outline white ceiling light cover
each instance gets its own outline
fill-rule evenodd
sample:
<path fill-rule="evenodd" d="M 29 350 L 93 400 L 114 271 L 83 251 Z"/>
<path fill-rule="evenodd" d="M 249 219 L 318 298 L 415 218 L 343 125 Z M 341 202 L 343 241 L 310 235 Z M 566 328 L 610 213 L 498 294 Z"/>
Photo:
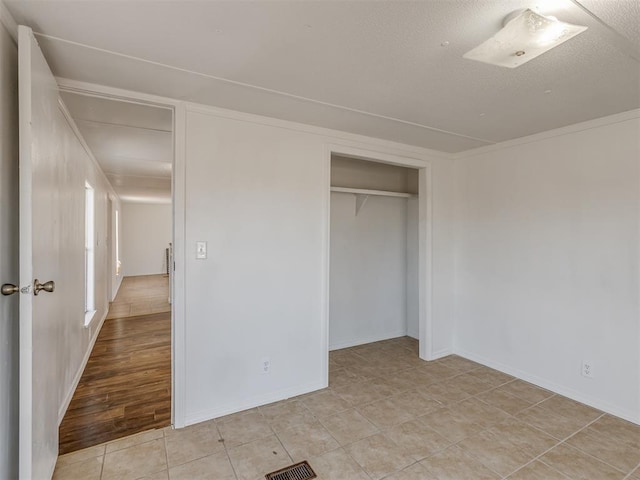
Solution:
<path fill-rule="evenodd" d="M 509 68 L 515 68 L 531 60 L 588 29 L 586 26 L 575 25 L 559 21 L 554 17 L 540 15 L 530 9 L 526 9 L 505 23 L 504 27 L 492 37 L 477 47 L 464 54 L 464 58 Z"/>

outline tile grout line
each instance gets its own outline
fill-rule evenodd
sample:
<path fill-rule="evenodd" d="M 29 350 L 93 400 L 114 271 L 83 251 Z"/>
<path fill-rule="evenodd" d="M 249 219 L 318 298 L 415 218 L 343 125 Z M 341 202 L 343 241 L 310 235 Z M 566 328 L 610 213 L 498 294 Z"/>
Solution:
<path fill-rule="evenodd" d="M 165 430 L 166 429 L 162 429 L 162 434 L 163 434 L 162 438 L 164 447 L 167 478 L 170 479 L 168 455 L 167 440 L 167 436 Z M 171 425 L 170 428 L 174 428 Z"/>
<path fill-rule="evenodd" d="M 530 461 L 513 472 L 508 475 L 512 475 L 517 472 L 521 470 L 530 464 L 538 460 L 542 462 L 545 465 L 553 470 L 558 471 L 557 469 L 552 466 L 541 460 L 541 457 L 548 453 L 552 450 L 565 443 L 566 441 L 593 424 L 603 417 L 607 413 L 602 413 L 602 414 L 576 431 L 566 437 L 548 449 L 544 451 Z M 619 469 L 609 465 L 617 470 Z M 564 473 L 560 472 L 559 473 L 564 475 Z M 597 458 L 590 455 L 593 458 Z M 585 451 L 584 453 L 588 455 Z M 578 450 L 582 452 L 582 450 Z M 596 459 L 600 461 L 600 459 Z"/>
<path fill-rule="evenodd" d="M 106 449 L 106 445 L 105 443 L 102 459 L 102 463 L 100 468 L 100 472 L 99 479 L 102 480 L 102 478 L 104 471 L 104 467 L 106 460 L 106 453 L 107 455 Z"/>
<path fill-rule="evenodd" d="M 301 402 L 303 406 L 323 428 L 336 443 L 339 446 L 334 449 L 323 452 L 320 456 L 330 452 L 342 449 L 348 457 L 361 467 L 362 471 L 370 478 L 368 474 L 364 469 L 349 453 L 343 445 L 334 437 L 329 430 L 319 418 L 312 412 L 309 409 L 303 402 Z M 280 442 L 284 449 L 289 455 L 293 462 L 293 458 L 288 450 L 284 445 L 278 434 L 272 429 Z M 376 435 L 374 434 L 371 435 L 364 438 L 368 438 L 371 436 Z M 372 424 L 376 429 L 376 426 Z M 353 407 L 349 407 L 351 408 L 356 409 Z M 336 414 L 343 413 L 339 412 Z M 347 409 L 343 411 L 350 410 Z M 349 402 L 344 401 L 347 403 Z M 354 443 L 356 442 L 351 442 Z"/>
<path fill-rule="evenodd" d="M 484 467 L 496 475 L 501 479 L 505 478 L 504 476 L 483 462 L 482 459 L 472 452 L 469 451 L 463 447 L 459 445 L 463 441 L 487 430 L 492 427 L 487 428 L 482 430 L 473 435 L 464 438 L 452 445 L 466 453 L 476 460 Z"/>
<path fill-rule="evenodd" d="M 232 469 L 233 474 L 236 480 L 238 480 L 238 476 L 234 465 L 232 461 L 231 460 L 226 442 L 220 430 L 218 422 L 214 419 L 212 420 L 216 426 L 216 430 L 218 434 L 218 441 L 222 440 L 223 449 L 224 449 L 226 457 Z"/>
<path fill-rule="evenodd" d="M 350 454 L 346 448 L 348 446 L 376 435 L 380 434 L 395 444 L 395 442 L 387 437 L 381 429 L 365 416 L 357 410 L 357 406 L 353 406 L 335 414 L 336 415 L 348 410 L 352 409 L 361 415 L 369 423 L 376 429 L 376 432 L 356 440 L 345 445 L 342 445 L 329 430 L 319 417 L 318 417 L 301 401 L 303 407 L 312 415 L 315 420 L 328 434 L 336 443 L 337 447 L 322 453 L 318 457 L 334 451 L 343 450 L 346 455 L 361 468 L 362 472 L 369 478 L 371 477 L 360 463 Z M 277 432 L 274 429 L 274 433 L 284 448 L 292 459 L 291 454 L 282 442 Z M 417 460 L 405 467 L 406 468 L 418 462 Z M 341 398 L 340 395 L 334 392 L 334 394 Z M 331 415 L 325 418 L 329 418 L 335 415 Z M 393 472 L 388 475 L 391 475 L 398 472 Z M 375 401 L 366 404 L 375 403 Z M 342 399 L 347 403 L 346 400 Z M 399 448 L 401 447 L 396 444 Z"/>
<path fill-rule="evenodd" d="M 399 393 L 396 393 L 383 398 L 383 399 L 376 400 L 362 405 L 351 406 L 347 410 L 352 409 L 361 415 L 378 431 L 376 432 L 345 445 L 341 445 L 331 433 L 320 419 L 314 416 L 317 420 L 325 429 L 334 440 L 338 443 L 339 447 L 331 451 L 342 449 L 349 457 L 352 460 L 361 467 L 362 471 L 370 478 L 371 478 L 361 464 L 347 451 L 346 447 L 353 444 L 379 434 L 384 436 L 387 439 L 393 443 L 399 448 L 404 451 L 406 450 L 399 445 L 385 434 L 384 430 L 379 427 L 375 424 L 357 408 L 365 406 L 387 399 Z M 421 461 L 429 457 L 427 456 L 419 460 L 415 460 L 411 455 L 407 454 L 412 458 L 413 462 L 406 466 L 401 470 L 389 473 L 382 478 L 389 477 L 403 470 L 421 462 Z M 434 455 L 453 445 L 451 443 L 445 447 L 434 452 L 433 453 Z M 419 419 L 421 415 L 413 417 L 411 421 L 415 421 Z M 438 432 L 427 426 L 430 430 L 441 436 Z M 430 397 L 429 398 L 435 401 L 444 407 L 442 403 Z M 335 393 L 338 397 L 342 398 L 339 394 Z M 447 442 L 450 441 L 444 437 Z M 394 425 L 388 428 L 390 428 L 397 425 Z"/>
<path fill-rule="evenodd" d="M 604 460 L 597 457 L 587 452 L 576 446 L 568 444 L 566 446 L 574 449 L 598 461 L 599 462 L 604 464 L 624 474 L 624 472 L 620 468 L 613 465 Z M 581 429 L 575 432 L 571 435 L 564 439 L 562 443 L 566 443 L 566 441 L 570 439 L 596 422 L 602 418 L 608 415 L 605 411 L 600 416 Z M 634 470 L 631 470 L 632 474 Z"/>
<path fill-rule="evenodd" d="M 632 468 L 628 474 L 622 479 L 624 480 L 633 480 L 632 475 L 638 470 L 640 474 L 640 462 L 634 467 L 632 467 Z"/>
<path fill-rule="evenodd" d="M 492 406 L 487 403 L 482 401 L 482 399 L 476 397 L 480 394 L 495 390 L 506 384 L 513 382 L 517 380 L 515 377 L 510 380 L 502 383 L 497 386 L 494 386 L 480 379 L 476 379 L 486 384 L 491 387 L 475 394 L 471 394 L 465 391 L 465 394 L 469 395 L 469 396 L 457 401 L 452 402 L 449 404 L 444 404 L 440 401 L 432 397 L 427 393 L 426 394 L 428 397 L 442 405 L 442 409 L 443 408 L 449 409 L 453 405 L 459 404 L 472 398 L 476 398 L 483 403 L 487 405 Z M 424 387 L 425 388 L 438 384 L 446 382 L 450 380 L 470 373 L 484 367 L 481 365 L 471 368 L 467 370 L 461 371 L 455 368 L 447 366 L 446 362 L 442 362 L 439 360 L 435 361 L 441 365 L 455 372 L 452 376 L 448 376 L 445 378 L 440 379 Z M 458 448 L 462 448 L 458 444 L 464 440 L 470 437 L 466 437 L 456 442 L 452 442 L 449 446 L 432 453 L 434 455 L 451 447 L 455 446 Z M 498 423 L 487 426 L 474 434 L 480 433 L 489 429 L 496 425 Z M 415 461 L 405 468 L 407 468 L 417 463 L 419 463 L 427 458 L 433 455 L 430 455 L 420 460 Z M 494 473 L 499 477 L 502 478 L 502 475 L 488 467 L 481 462 L 484 466 Z M 515 418 L 515 416 L 499 408 L 497 409 L 505 413 L 510 417 Z M 545 401 L 554 396 L 553 394 L 537 403 L 541 403 Z M 421 367 L 417 366 L 415 367 L 411 367 L 405 370 L 414 369 L 418 369 Z M 383 434 L 386 439 L 387 437 L 382 430 L 378 429 L 380 434 Z M 352 406 L 352 408 L 360 413 L 356 406 Z M 514 395 L 513 396 L 522 400 L 524 400 L 521 398 Z M 422 417 L 419 416 L 414 418 L 416 419 Z M 472 456 L 472 457 L 477 458 L 472 454 L 469 452 Z M 394 472 L 389 475 L 392 475 L 398 472 Z M 342 398 L 342 396 L 336 393 L 336 394 Z M 375 401 L 367 404 L 375 403 Z M 374 427 L 379 428 L 375 424 Z M 375 435 L 373 434 L 365 438 Z M 378 378 L 383 378 L 381 377 L 375 377 Z M 394 443 L 393 440 L 389 439 Z M 343 368 L 348 368 L 347 366 Z M 496 406 L 492 408 L 497 408 Z M 439 432 L 433 430 L 437 433 Z"/>
<path fill-rule="evenodd" d="M 485 391 L 459 401 L 451 403 L 453 406 L 471 398 L 475 398 L 491 407 L 497 408 L 508 415 L 511 418 L 522 422 L 531 428 L 552 438 L 558 442 L 542 453 L 506 476 L 503 476 L 488 466 L 476 455 L 472 452 L 468 451 L 458 444 L 471 437 L 487 431 L 503 422 L 498 422 L 484 428 L 473 434 L 463 438 L 452 444 L 468 453 L 474 458 L 491 471 L 503 479 L 507 478 L 535 461 L 540 457 L 563 443 L 568 439 L 582 430 L 588 427 L 607 414 L 602 412 L 598 417 L 564 439 L 559 439 L 539 428 L 530 424 L 525 420 L 520 419 L 516 415 L 524 411 L 535 407 L 545 402 L 550 399 L 558 396 L 558 394 L 553 393 L 548 397 L 545 398 L 514 414 L 509 413 L 482 400 L 482 399 L 477 397 Z M 507 382 L 503 383 L 498 387 L 494 388 L 488 391 L 498 390 L 502 386 L 516 381 L 520 379 L 515 378 Z M 521 400 L 525 400 L 523 398 L 515 395 L 511 395 Z M 545 463 L 545 465 L 554 470 L 557 471 L 556 469 L 550 466 Z M 444 408 L 450 408 L 449 404 Z M 562 472 L 557 472 L 560 473 L 564 475 Z M 618 469 L 610 465 L 613 468 Z"/>
<path fill-rule="evenodd" d="M 271 430 L 284 451 L 285 451 L 291 463 L 290 464 L 291 466 L 294 462 L 293 457 L 291 453 L 285 446 L 278 434 L 275 430 L 271 424 L 264 416 L 264 415 L 260 409 L 260 407 L 258 407 L 258 412 L 259 410 L 260 414 Z M 286 399 L 285 401 L 289 400 L 290 399 Z M 269 473 L 268 471 L 264 474 Z"/>

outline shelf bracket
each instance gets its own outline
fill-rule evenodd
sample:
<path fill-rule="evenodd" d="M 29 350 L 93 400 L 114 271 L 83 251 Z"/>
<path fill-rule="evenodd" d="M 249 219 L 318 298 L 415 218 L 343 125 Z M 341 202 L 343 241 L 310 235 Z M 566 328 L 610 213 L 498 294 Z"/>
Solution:
<path fill-rule="evenodd" d="M 369 195 L 367 194 L 356 194 L 356 204 L 355 215 L 357 216 L 369 197 Z"/>

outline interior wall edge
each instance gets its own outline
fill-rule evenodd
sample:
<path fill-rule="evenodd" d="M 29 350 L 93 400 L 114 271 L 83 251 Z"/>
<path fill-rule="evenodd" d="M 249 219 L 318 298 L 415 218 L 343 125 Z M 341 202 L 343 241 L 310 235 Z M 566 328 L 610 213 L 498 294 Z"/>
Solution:
<path fill-rule="evenodd" d="M 108 315 L 108 308 L 102 316 L 90 341 L 85 354 L 79 366 L 62 404 L 58 412 L 58 426 L 60 425 L 68 408 L 88 362 L 102 327 Z"/>
<path fill-rule="evenodd" d="M 453 353 L 457 355 L 480 364 L 525 381 L 537 386 L 579 402 L 628 421 L 640 425 L 640 411 L 632 411 L 620 408 L 607 402 L 598 399 L 537 376 L 528 372 L 486 358 L 482 356 L 466 350 L 454 348 Z"/>
<path fill-rule="evenodd" d="M 6 28 L 13 40 L 15 44 L 17 44 L 18 34 L 18 28 L 17 23 L 11 14 L 2 0 L 0 0 L 0 23 Z"/>
<path fill-rule="evenodd" d="M 93 166 L 99 173 L 109 190 L 110 197 L 117 205 L 121 202 L 120 198 L 113 187 L 106 174 L 95 157 L 93 153 L 80 131 L 71 114 L 60 96 L 58 97 L 59 107 L 65 118 L 69 126 L 87 154 L 93 164 Z"/>
<path fill-rule="evenodd" d="M 55 78 L 61 90 L 73 93 L 98 94 L 125 100 L 136 100 L 161 106 L 183 106 L 187 112 L 199 112 L 232 119 L 252 121 L 263 125 L 278 126 L 300 132 L 310 133 L 325 137 L 329 137 L 384 148 L 390 152 L 412 156 L 417 155 L 440 159 L 455 159 L 455 154 L 393 141 L 321 127 L 249 113 L 208 105 L 145 93 L 60 77 Z"/>
<path fill-rule="evenodd" d="M 186 426 L 186 313 L 186 239 L 186 130 L 187 114 L 183 103 L 179 102 L 173 106 L 174 158 L 172 179 L 173 251 L 173 275 L 171 285 L 172 306 L 171 310 L 172 324 L 171 334 L 172 382 L 171 400 L 172 404 L 172 423 L 176 429 Z"/>
<path fill-rule="evenodd" d="M 243 121 L 268 126 L 290 130 L 296 132 L 312 134 L 325 138 L 330 142 L 345 141 L 349 143 L 341 146 L 347 147 L 351 144 L 358 145 L 365 145 L 372 154 L 388 153 L 400 157 L 404 157 L 408 160 L 417 155 L 424 160 L 431 158 L 442 160 L 453 158 L 453 154 L 383 139 L 315 126 L 291 121 L 212 106 L 188 102 L 184 102 L 188 112 L 200 113 L 226 119 Z M 368 159 L 367 152 L 362 152 L 360 158 Z M 341 145 L 338 143 L 329 143 L 329 147 Z M 349 154 L 343 151 L 334 153 Z M 404 165 L 404 161 L 397 164 Z"/>
<path fill-rule="evenodd" d="M 18 478 L 19 413 L 20 405 L 18 392 L 19 388 L 19 299 L 17 294 L 8 297 L 0 296 L 0 478 Z M 5 22 L 0 22 L 0 123 L 2 127 L 0 134 L 0 203 L 3 207 L 7 205 L 17 205 L 19 194 L 17 180 L 19 171 L 18 96 L 18 55 L 16 42 Z M 17 254 L 19 249 L 19 214 L 16 208 L 3 208 L 0 212 L 0 271 L 3 282 L 19 284 L 19 263 Z"/>
<path fill-rule="evenodd" d="M 224 416 L 262 406 L 278 401 L 317 391 L 328 387 L 328 385 L 322 382 L 315 382 L 300 387 L 296 387 L 277 391 L 266 395 L 257 396 L 249 399 L 241 403 L 234 403 L 221 406 L 221 407 L 209 410 L 201 411 L 186 415 L 184 427 Z"/>
<path fill-rule="evenodd" d="M 120 288 L 122 283 L 123 277 L 122 275 L 117 275 L 116 282 L 116 283 L 113 294 L 113 298 L 110 299 L 109 302 L 113 302 L 115 299 Z"/>
<path fill-rule="evenodd" d="M 633 109 L 628 111 L 594 119 L 567 126 L 554 129 L 527 136 L 490 145 L 464 151 L 456 154 L 452 154 L 451 158 L 455 161 L 469 158 L 518 146 L 542 141 L 548 139 L 575 133 L 640 118 L 640 109 Z"/>
<path fill-rule="evenodd" d="M 378 335 L 367 337 L 360 337 L 345 341 L 334 344 L 329 344 L 329 351 L 338 350 L 357 346 L 376 342 L 381 341 L 407 336 L 406 329 L 401 331 L 396 331 Z"/>
<path fill-rule="evenodd" d="M 432 352 L 431 359 L 428 361 L 434 361 L 448 356 L 454 354 L 454 353 L 453 349 L 443 349 L 436 351 Z"/>
<path fill-rule="evenodd" d="M 185 102 L 181 100 L 150 94 L 138 91 L 129 90 L 98 84 L 75 80 L 57 76 L 55 77 L 60 89 L 65 92 L 91 96 L 95 96 L 117 100 L 138 102 L 145 105 L 150 105 L 163 108 L 177 107 Z"/>

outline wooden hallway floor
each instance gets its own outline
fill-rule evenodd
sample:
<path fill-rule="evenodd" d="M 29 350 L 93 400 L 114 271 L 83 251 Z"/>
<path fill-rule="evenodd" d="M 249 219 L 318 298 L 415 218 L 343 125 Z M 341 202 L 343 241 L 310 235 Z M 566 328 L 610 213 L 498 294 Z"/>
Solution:
<path fill-rule="evenodd" d="M 71 452 L 143 431 L 169 425 L 171 420 L 171 312 L 162 312 L 153 314 L 105 320 L 75 393 L 59 429 L 59 454 Z"/>
<path fill-rule="evenodd" d="M 171 312 L 171 306 L 168 301 L 169 293 L 169 280 L 167 275 L 145 275 L 143 276 L 132 276 L 123 278 L 121 286 L 115 299 L 110 305 L 107 319 L 146 315 L 156 313 Z"/>

